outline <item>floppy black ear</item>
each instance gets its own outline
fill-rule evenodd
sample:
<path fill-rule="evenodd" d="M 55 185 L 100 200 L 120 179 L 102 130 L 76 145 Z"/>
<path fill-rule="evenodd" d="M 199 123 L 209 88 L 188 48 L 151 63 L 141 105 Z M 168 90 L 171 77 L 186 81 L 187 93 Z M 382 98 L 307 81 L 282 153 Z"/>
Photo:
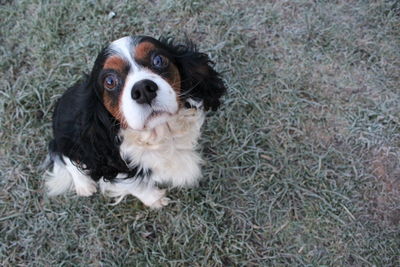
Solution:
<path fill-rule="evenodd" d="M 181 85 L 182 95 L 183 99 L 192 98 L 195 100 L 202 100 L 205 111 L 210 109 L 215 110 L 220 106 L 220 97 L 226 92 L 226 88 L 220 74 L 214 69 L 214 62 L 210 60 L 207 54 L 198 52 L 196 46 L 191 41 L 187 41 L 185 45 L 173 45 L 171 40 L 165 41 L 164 42 L 168 47 L 170 51 L 174 56 L 181 75 Z"/>
<path fill-rule="evenodd" d="M 182 68 L 181 77 L 182 81 L 182 85 L 181 89 L 183 94 L 195 99 L 197 98 L 202 99 L 205 110 L 211 109 L 216 110 L 220 105 L 220 97 L 227 91 L 219 73 L 213 69 L 214 64 L 206 54 L 193 51 L 192 53 L 178 59 Z"/>

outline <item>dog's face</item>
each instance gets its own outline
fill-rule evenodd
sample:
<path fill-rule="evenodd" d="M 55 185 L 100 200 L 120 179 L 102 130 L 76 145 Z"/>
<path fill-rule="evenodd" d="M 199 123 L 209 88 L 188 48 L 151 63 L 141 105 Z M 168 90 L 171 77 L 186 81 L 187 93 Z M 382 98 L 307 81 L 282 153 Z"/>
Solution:
<path fill-rule="evenodd" d="M 150 37 L 139 36 L 135 37 L 124 37 L 113 42 L 101 52 L 96 61 L 91 76 L 91 82 L 96 84 L 96 89 L 108 112 L 125 128 L 130 128 L 135 130 L 150 129 L 165 122 L 182 108 L 187 108 L 188 103 L 196 102 L 203 105 L 205 109 L 216 109 L 220 104 L 219 99 L 226 90 L 223 83 L 218 74 L 212 67 L 212 63 L 206 54 L 200 53 L 190 44 L 186 46 L 182 45 L 175 46 L 171 42 L 159 41 Z"/>

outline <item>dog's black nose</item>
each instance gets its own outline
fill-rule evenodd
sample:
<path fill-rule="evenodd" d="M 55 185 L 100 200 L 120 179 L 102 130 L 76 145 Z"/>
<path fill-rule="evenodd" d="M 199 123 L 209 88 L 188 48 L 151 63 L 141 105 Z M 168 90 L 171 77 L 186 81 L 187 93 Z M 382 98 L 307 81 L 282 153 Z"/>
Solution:
<path fill-rule="evenodd" d="M 134 99 L 137 103 L 141 104 L 145 104 L 146 103 L 150 105 L 152 100 L 157 96 L 156 90 L 157 92 L 158 88 L 158 87 L 156 83 L 150 80 L 145 79 L 147 80 L 142 80 L 135 83 L 132 89 L 131 93 L 132 99 Z"/>

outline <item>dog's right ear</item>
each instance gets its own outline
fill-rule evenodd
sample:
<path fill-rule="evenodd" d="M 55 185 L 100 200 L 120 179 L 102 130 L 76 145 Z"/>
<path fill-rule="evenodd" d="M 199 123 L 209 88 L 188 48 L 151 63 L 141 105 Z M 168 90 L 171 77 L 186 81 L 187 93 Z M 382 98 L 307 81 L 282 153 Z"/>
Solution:
<path fill-rule="evenodd" d="M 214 64 L 206 54 L 197 52 L 195 50 L 191 53 L 179 58 L 178 61 L 181 66 L 182 90 L 183 94 L 187 94 L 188 96 L 202 100 L 205 110 L 211 109 L 215 111 L 220 105 L 220 99 L 226 91 L 226 88 L 218 72 L 214 68 Z"/>
<path fill-rule="evenodd" d="M 182 97 L 186 99 L 191 98 L 203 101 L 204 110 L 210 110 L 208 109 L 216 110 L 220 105 L 220 99 L 226 91 L 226 88 L 220 74 L 214 68 L 214 62 L 209 58 L 207 54 L 198 52 L 196 46 L 189 40 L 184 44 L 174 45 L 172 40 L 162 41 L 167 47 L 169 51 L 173 54 L 181 76 L 181 83 Z"/>

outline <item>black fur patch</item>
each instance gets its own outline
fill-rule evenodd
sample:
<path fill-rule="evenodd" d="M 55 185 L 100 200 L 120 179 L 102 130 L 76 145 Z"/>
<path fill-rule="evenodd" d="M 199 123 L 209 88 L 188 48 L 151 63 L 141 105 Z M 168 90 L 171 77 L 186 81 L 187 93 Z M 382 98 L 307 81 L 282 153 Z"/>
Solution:
<path fill-rule="evenodd" d="M 86 171 L 92 179 L 98 181 L 102 176 L 106 180 L 112 181 L 120 173 L 127 173 L 129 177 L 146 176 L 150 174 L 150 170 L 143 170 L 138 166 L 130 169 L 121 157 L 119 148 L 120 144 L 117 134 L 120 128 L 119 122 L 107 111 L 103 104 L 102 95 L 102 86 L 98 80 L 103 65 L 106 58 L 106 50 L 104 49 L 97 58 L 90 76 L 85 77 L 84 81 L 79 82 L 67 90 L 59 100 L 56 105 L 53 117 L 53 126 L 54 138 L 49 145 L 50 153 L 53 157 L 64 155 L 68 157 L 77 164 L 79 168 Z"/>
<path fill-rule="evenodd" d="M 175 44 L 172 39 L 161 38 L 160 42 L 163 48 L 168 51 L 169 54 L 172 55 L 181 75 L 181 97 L 184 101 L 188 98 L 199 99 L 203 100 L 203 104 L 206 111 L 210 109 L 215 110 L 221 105 L 220 99 L 226 91 L 226 88 L 219 73 L 214 70 L 214 63 L 209 58 L 207 54 L 198 52 L 197 48 L 191 41 L 187 40 L 185 44 Z"/>

